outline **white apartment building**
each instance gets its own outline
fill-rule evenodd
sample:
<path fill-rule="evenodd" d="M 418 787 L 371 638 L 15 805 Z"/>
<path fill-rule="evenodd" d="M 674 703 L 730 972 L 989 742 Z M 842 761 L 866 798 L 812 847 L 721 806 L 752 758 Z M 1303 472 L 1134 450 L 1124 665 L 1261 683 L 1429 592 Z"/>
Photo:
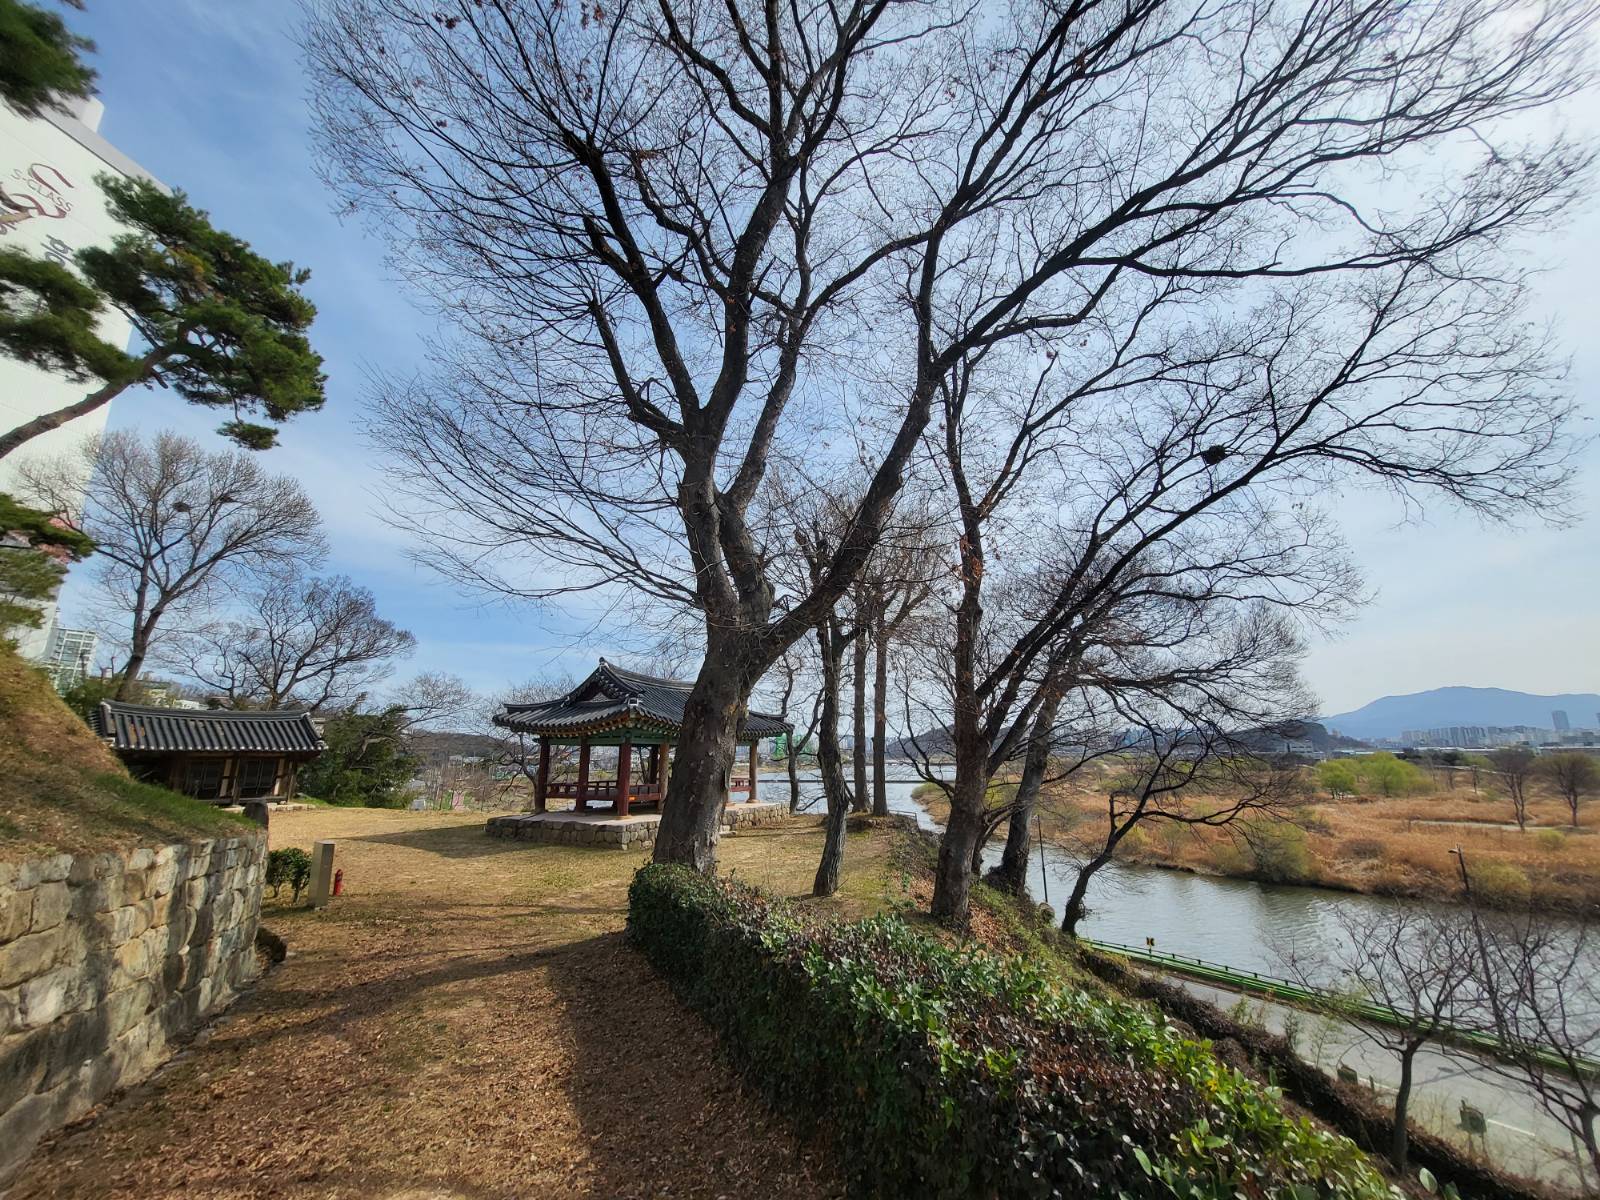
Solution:
<path fill-rule="evenodd" d="M 28 118 L 0 103 L 0 247 L 19 247 L 72 266 L 73 255 L 85 246 L 109 244 L 118 231 L 95 180 L 102 172 L 150 178 L 149 174 L 97 133 L 104 105 L 92 100 L 79 104 L 72 115 L 54 110 L 39 118 Z M 94 385 L 81 383 L 0 356 L 0 429 L 6 430 L 80 399 Z M 13 489 L 16 467 L 29 456 L 59 454 L 105 428 L 109 405 L 34 440 L 0 462 L 0 491 Z M 22 631 L 18 644 L 23 657 L 38 660 L 47 655 L 56 626 L 53 602 L 40 629 Z M 99 333 L 111 342 L 128 345 L 132 326 L 120 312 L 109 311 L 100 318 Z"/>

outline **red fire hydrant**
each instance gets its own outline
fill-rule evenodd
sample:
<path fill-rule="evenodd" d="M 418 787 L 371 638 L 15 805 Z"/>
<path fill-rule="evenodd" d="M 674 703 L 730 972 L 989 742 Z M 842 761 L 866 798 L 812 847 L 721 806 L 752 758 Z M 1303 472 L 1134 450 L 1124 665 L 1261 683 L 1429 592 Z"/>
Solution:
<path fill-rule="evenodd" d="M 342 885 L 343 873 L 342 869 L 337 869 L 334 875 L 332 893 L 335 897 L 341 895 L 342 891 Z"/>

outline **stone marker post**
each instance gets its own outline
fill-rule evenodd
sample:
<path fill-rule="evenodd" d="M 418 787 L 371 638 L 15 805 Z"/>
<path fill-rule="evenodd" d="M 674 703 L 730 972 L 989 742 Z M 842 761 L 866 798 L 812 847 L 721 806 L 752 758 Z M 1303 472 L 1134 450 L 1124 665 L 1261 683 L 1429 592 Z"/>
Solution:
<path fill-rule="evenodd" d="M 332 892 L 333 866 L 335 842 L 331 840 L 319 840 L 314 843 L 312 853 L 311 888 L 311 907 L 316 908 L 326 907 L 329 903 Z"/>

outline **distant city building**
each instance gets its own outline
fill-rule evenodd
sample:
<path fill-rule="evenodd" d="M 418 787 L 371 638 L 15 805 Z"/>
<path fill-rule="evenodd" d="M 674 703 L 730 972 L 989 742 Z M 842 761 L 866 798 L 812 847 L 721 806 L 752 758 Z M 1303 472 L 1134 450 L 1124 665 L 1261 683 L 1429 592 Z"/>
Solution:
<path fill-rule="evenodd" d="M 65 628 L 53 620 L 47 632 L 45 651 L 35 662 L 45 669 L 58 692 L 65 692 L 88 677 L 93 665 L 98 645 L 98 635 L 95 631 Z"/>
<path fill-rule="evenodd" d="M 1405 746 L 1464 749 L 1485 748 L 1526 743 L 1538 743 L 1549 739 L 1551 730 L 1528 726 L 1451 726 L 1424 730 L 1403 730 L 1400 744 Z"/>
<path fill-rule="evenodd" d="M 73 114 L 49 109 L 39 118 L 26 117 L 0 104 L 0 247 L 24 250 L 72 267 L 77 251 L 92 245 L 108 245 L 122 229 L 111 217 L 95 177 L 104 173 L 151 179 L 150 175 L 96 132 L 104 108 L 97 99 L 78 103 Z M 9 358 L 0 358 L 0 430 L 7 430 L 81 399 L 92 386 Z M 0 491 L 14 490 L 16 468 L 29 456 L 60 454 L 105 428 L 109 405 L 34 439 L 0 463 Z M 56 605 L 45 605 L 41 627 L 20 631 L 18 649 L 23 657 L 39 662 L 49 652 Z M 126 346 L 132 327 L 122 312 L 109 308 L 97 319 L 96 332 L 110 343 Z"/>
<path fill-rule="evenodd" d="M 1567 712 L 1563 710 L 1556 710 L 1552 712 L 1553 727 L 1557 734 L 1569 732 L 1571 727 Z"/>

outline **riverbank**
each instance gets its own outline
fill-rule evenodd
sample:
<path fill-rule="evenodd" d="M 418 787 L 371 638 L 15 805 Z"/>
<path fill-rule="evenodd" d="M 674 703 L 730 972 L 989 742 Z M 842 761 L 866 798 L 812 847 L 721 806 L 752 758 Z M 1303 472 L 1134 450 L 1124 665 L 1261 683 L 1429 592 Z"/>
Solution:
<path fill-rule="evenodd" d="M 1233 827 L 1192 826 L 1160 820 L 1143 823 L 1124 837 L 1117 858 L 1125 863 L 1262 882 L 1307 885 L 1364 894 L 1455 901 L 1462 897 L 1456 850 L 1464 852 L 1479 899 L 1498 906 L 1586 916 L 1600 915 L 1600 833 L 1590 812 L 1576 829 L 1561 824 L 1568 811 L 1560 799 L 1537 791 L 1530 800 L 1527 830 L 1509 824 L 1510 806 L 1505 798 L 1462 786 L 1452 790 L 1406 797 L 1311 797 L 1285 822 L 1256 821 Z M 1107 798 L 1104 772 L 1092 772 L 1088 777 L 1047 787 L 1038 806 L 1045 841 L 1072 857 L 1081 857 L 1104 836 Z M 937 821 L 945 821 L 949 807 L 940 788 L 924 784 L 915 795 Z M 1015 784 L 1001 784 L 992 789 L 991 804 L 998 806 L 1009 799 Z M 1004 823 L 996 832 L 997 843 L 1005 837 Z"/>

